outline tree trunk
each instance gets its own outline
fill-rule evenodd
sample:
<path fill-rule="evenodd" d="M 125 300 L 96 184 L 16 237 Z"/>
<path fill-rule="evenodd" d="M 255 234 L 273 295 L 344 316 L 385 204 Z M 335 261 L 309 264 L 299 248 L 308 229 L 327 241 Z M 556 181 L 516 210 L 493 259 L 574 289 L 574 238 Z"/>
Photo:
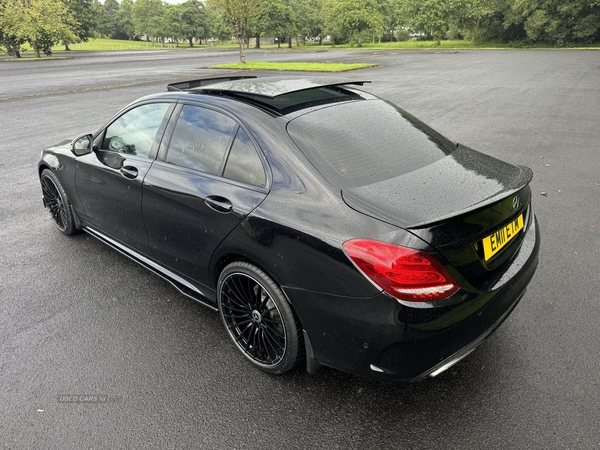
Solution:
<path fill-rule="evenodd" d="M 362 47 L 362 38 L 360 33 L 359 32 L 358 38 L 358 42 L 357 46 L 360 47 Z"/>
<path fill-rule="evenodd" d="M 36 58 L 41 58 L 39 47 L 37 41 L 36 42 L 35 40 L 31 42 L 34 52 Z"/>
<path fill-rule="evenodd" d="M 292 37 L 290 36 L 289 35 L 288 48 L 292 48 Z"/>
<path fill-rule="evenodd" d="M 64 44 L 65 48 L 65 51 L 71 51 L 70 47 L 69 49 L 69 44 Z"/>
<path fill-rule="evenodd" d="M 260 35 L 258 32 L 256 35 L 256 43 L 255 47 L 256 49 L 260 49 Z"/>
<path fill-rule="evenodd" d="M 189 38 L 189 46 L 192 47 L 193 47 L 193 37 L 189 37 L 188 40 Z"/>
<path fill-rule="evenodd" d="M 243 30 L 241 34 L 238 37 L 239 42 L 240 58 L 240 64 L 246 64 L 246 62 L 244 50 L 245 34 L 245 30 Z"/>
<path fill-rule="evenodd" d="M 476 35 L 478 31 L 480 24 L 480 18 L 478 18 L 474 29 L 473 31 L 472 40 L 472 46 L 474 46 L 475 45 Z"/>

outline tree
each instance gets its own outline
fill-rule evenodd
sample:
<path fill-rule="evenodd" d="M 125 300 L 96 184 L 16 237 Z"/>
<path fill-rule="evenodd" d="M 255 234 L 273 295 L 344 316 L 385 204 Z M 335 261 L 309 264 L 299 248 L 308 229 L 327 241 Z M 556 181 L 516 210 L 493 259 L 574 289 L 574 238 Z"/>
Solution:
<path fill-rule="evenodd" d="M 164 4 L 163 9 L 163 13 L 161 19 L 161 23 L 159 27 L 161 36 L 168 37 L 175 41 L 178 46 L 178 41 L 184 37 L 183 23 L 181 19 L 182 15 L 182 9 L 180 4 Z"/>
<path fill-rule="evenodd" d="M 231 24 L 221 9 L 212 3 L 207 3 L 205 8 L 208 15 L 208 19 L 210 24 L 211 37 L 215 37 L 218 41 L 223 42 L 230 41 L 235 32 L 232 27 Z"/>
<path fill-rule="evenodd" d="M 134 4 L 133 0 L 122 0 L 117 14 L 118 34 L 126 35 L 128 39 L 131 40 L 136 36 L 134 23 L 133 22 L 133 18 Z"/>
<path fill-rule="evenodd" d="M 322 14 L 323 0 L 295 0 L 290 4 L 295 13 L 295 23 L 297 33 L 302 36 L 303 44 L 306 36 L 314 37 L 318 36 L 320 37 L 323 31 L 323 21 Z"/>
<path fill-rule="evenodd" d="M 458 21 L 458 12 L 463 4 L 464 0 L 404 0 L 402 7 L 403 14 L 408 20 L 408 25 L 416 31 L 425 32 L 432 35 L 436 41 L 438 46 L 441 44 L 441 40 L 446 34 L 451 24 Z"/>
<path fill-rule="evenodd" d="M 250 22 L 257 14 L 262 0 L 209 0 L 214 4 L 220 7 L 227 18 L 237 36 L 239 44 L 240 60 L 240 64 L 246 64 L 245 60 L 244 45 Z"/>
<path fill-rule="evenodd" d="M 406 20 L 402 13 L 402 0 L 380 0 L 383 19 L 384 33 L 388 36 L 390 41 L 396 41 L 399 29 L 401 29 L 401 26 L 406 25 Z"/>
<path fill-rule="evenodd" d="M 341 34 L 356 35 L 359 48 L 362 44 L 361 32 L 370 29 L 383 29 L 383 19 L 379 5 L 376 0 L 325 0 L 323 6 L 323 12 L 325 23 L 325 29 L 332 34 Z"/>
<path fill-rule="evenodd" d="M 9 35 L 4 33 L 0 27 L 0 46 L 5 47 L 7 51 L 8 55 L 14 56 L 21 59 L 21 52 L 25 50 L 22 47 L 26 40 L 23 38 L 17 38 L 13 35 Z"/>
<path fill-rule="evenodd" d="M 521 0 L 517 2 L 511 2 L 505 16 L 505 26 L 522 25 L 529 40 L 533 42 L 542 42 L 557 45 L 562 45 L 568 42 L 584 41 L 588 40 L 592 41 L 598 38 L 598 32 L 600 28 L 600 6 L 598 0 L 574 0 L 567 2 L 560 0 Z"/>
<path fill-rule="evenodd" d="M 284 0 L 269 0 L 261 4 L 257 11 L 257 16 L 252 25 L 252 30 L 258 39 L 263 35 L 278 37 L 278 46 L 280 47 L 281 38 L 295 33 L 295 13 L 289 4 Z"/>
<path fill-rule="evenodd" d="M 216 38 L 219 36 L 216 32 L 216 23 L 218 19 L 218 14 L 217 10 L 214 5 L 206 4 L 206 2 L 203 2 L 204 25 L 202 29 L 203 33 L 202 37 L 207 45 L 209 38 Z"/>
<path fill-rule="evenodd" d="M 460 10 L 458 14 L 460 26 L 470 30 L 471 36 L 471 43 L 474 45 L 481 26 L 482 20 L 494 14 L 498 7 L 497 0 L 465 0 L 460 6 Z"/>
<path fill-rule="evenodd" d="M 4 35 L 12 37 L 15 41 L 26 40 L 31 43 L 36 57 L 40 58 L 40 49 L 49 52 L 52 44 L 64 39 L 73 40 L 78 39 L 71 27 L 76 22 L 69 9 L 59 0 L 3 0 L 0 6 L 0 26 Z"/>
<path fill-rule="evenodd" d="M 249 36 L 254 36 L 255 40 L 255 48 L 260 49 L 261 47 L 261 42 L 260 40 L 261 36 L 264 36 L 266 31 L 269 27 L 270 20 L 268 16 L 268 5 L 271 3 L 267 1 L 268 2 L 262 2 L 257 11 L 255 19 L 249 23 L 249 27 L 247 32 Z"/>
<path fill-rule="evenodd" d="M 104 0 L 98 22 L 98 30 L 101 36 L 115 38 L 118 36 L 118 14 L 120 6 L 118 0 Z"/>
<path fill-rule="evenodd" d="M 189 46 L 193 48 L 193 39 L 196 38 L 200 39 L 206 36 L 207 18 L 205 11 L 204 3 L 197 0 L 188 0 L 180 5 L 180 19 L 182 27 L 182 34 L 189 42 Z"/>
<path fill-rule="evenodd" d="M 70 27 L 75 36 L 75 40 L 69 35 L 64 36 L 62 40 L 65 50 L 69 51 L 69 44 L 81 42 L 87 42 L 94 34 L 98 27 L 98 18 L 101 16 L 103 7 L 98 0 L 63 0 L 70 12 L 74 20 Z"/>
<path fill-rule="evenodd" d="M 161 20 L 163 13 L 163 4 L 161 0 L 137 0 L 134 4 L 132 16 L 132 20 L 136 34 L 141 35 L 146 34 L 146 39 L 162 37 L 163 32 L 162 27 L 163 24 Z"/>

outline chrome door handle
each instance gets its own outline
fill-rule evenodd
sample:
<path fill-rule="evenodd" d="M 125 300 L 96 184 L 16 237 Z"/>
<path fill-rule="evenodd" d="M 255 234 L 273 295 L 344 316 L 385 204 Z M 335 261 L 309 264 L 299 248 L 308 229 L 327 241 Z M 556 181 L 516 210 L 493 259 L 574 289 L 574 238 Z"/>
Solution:
<path fill-rule="evenodd" d="M 127 178 L 131 179 L 135 179 L 138 175 L 138 169 L 132 166 L 125 166 L 120 169 L 120 173 Z"/>
<path fill-rule="evenodd" d="M 232 206 L 231 202 L 227 199 L 223 197 L 217 196 L 207 196 L 204 201 L 207 206 L 216 211 L 222 213 L 228 213 L 232 210 Z"/>

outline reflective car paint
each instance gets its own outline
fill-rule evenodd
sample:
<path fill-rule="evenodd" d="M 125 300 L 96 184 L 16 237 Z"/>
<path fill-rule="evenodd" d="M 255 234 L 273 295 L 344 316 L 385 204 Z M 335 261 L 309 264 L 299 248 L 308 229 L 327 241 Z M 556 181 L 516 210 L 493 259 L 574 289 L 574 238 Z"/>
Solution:
<path fill-rule="evenodd" d="M 169 93 L 147 97 L 122 110 L 115 118 L 135 105 L 155 101 L 184 102 L 214 108 L 234 118 L 261 151 L 268 181 L 266 190 L 169 165 L 163 161 L 174 121 L 166 121 L 157 138 L 148 165 L 136 157 L 108 158 L 101 150 L 75 159 L 66 143 L 44 150 L 38 169 L 51 168 L 58 176 L 73 204 L 77 225 L 175 284 L 185 293 L 215 308 L 216 285 L 221 270 L 233 260 L 250 261 L 267 272 L 283 290 L 302 324 L 308 371 L 315 371 L 321 364 L 364 376 L 397 381 L 420 379 L 441 365 L 464 354 L 497 327 L 517 304 L 536 268 L 540 236 L 530 202 L 529 169 L 512 166 L 462 146 L 436 163 L 379 183 L 342 190 L 332 185 L 319 173 L 286 132 L 287 123 L 302 112 L 281 116 L 228 96 Z M 429 252 L 458 280 L 461 290 L 447 299 L 417 306 L 403 303 L 381 292 L 358 271 L 341 249 L 344 242 L 357 237 L 371 238 Z M 487 262 L 483 262 L 474 244 L 517 214 L 525 213 L 525 227 L 520 237 Z M 211 196 L 231 203 L 231 212 L 218 211 L 205 202 Z M 138 170 L 139 180 L 132 181 L 121 170 L 129 164 Z M 519 199 L 517 212 L 512 208 L 514 195 Z M 461 194 L 449 195 L 455 185 Z M 423 125 L 425 135 L 431 129 Z M 126 190 L 134 192 L 123 198 Z"/>

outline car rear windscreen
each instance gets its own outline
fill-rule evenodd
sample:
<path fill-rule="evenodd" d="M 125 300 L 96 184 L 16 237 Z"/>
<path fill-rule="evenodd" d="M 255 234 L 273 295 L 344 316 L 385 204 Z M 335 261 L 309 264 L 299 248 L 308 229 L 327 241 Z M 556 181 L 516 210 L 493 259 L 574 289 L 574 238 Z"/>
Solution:
<path fill-rule="evenodd" d="M 456 149 L 456 145 L 407 113 L 382 100 L 365 100 L 338 104 L 312 111 L 291 120 L 288 124 L 287 130 L 290 136 L 318 171 L 331 183 L 341 189 L 367 185 L 408 173 L 430 164 L 449 154 Z"/>

